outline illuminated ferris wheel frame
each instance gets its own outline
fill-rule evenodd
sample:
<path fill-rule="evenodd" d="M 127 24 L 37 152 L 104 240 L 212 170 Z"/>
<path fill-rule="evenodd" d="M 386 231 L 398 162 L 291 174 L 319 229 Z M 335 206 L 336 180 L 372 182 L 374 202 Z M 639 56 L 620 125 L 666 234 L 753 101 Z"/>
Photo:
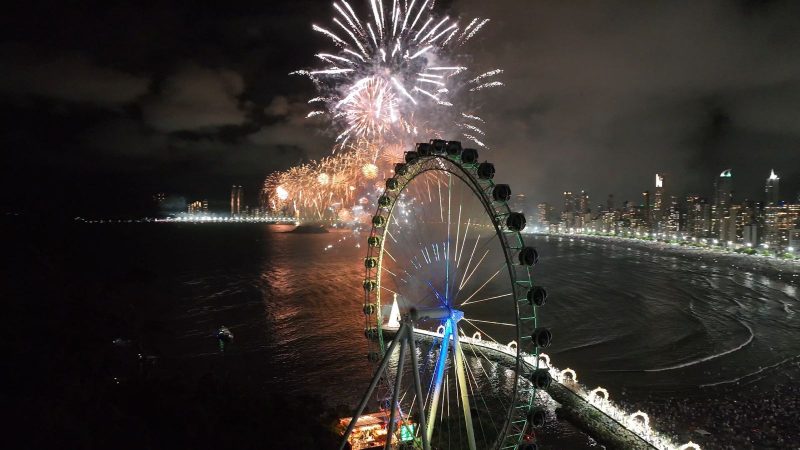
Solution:
<path fill-rule="evenodd" d="M 415 178 L 430 171 L 446 172 L 464 182 L 480 202 L 493 225 L 503 251 L 510 280 L 508 292 L 514 304 L 516 340 L 507 346 L 514 354 L 513 387 L 508 408 L 492 449 L 534 449 L 535 444 L 525 442 L 527 427 L 544 425 L 544 410 L 534 407 L 537 389 L 544 389 L 551 383 L 548 369 L 539 369 L 539 348 L 549 346 L 551 337 L 549 330 L 537 327 L 537 305 L 542 306 L 547 295 L 544 289 L 533 285 L 530 269 L 539 261 L 536 249 L 525 245 L 520 231 L 526 226 L 523 213 L 511 211 L 508 205 L 511 195 L 509 185 L 494 183 L 494 166 L 489 162 L 479 163 L 477 150 L 462 149 L 459 142 L 434 140 L 426 144 L 418 144 L 415 151 L 405 152 L 405 161 L 395 165 L 394 177 L 387 179 L 385 192 L 379 197 L 377 210 L 373 218 L 365 266 L 364 293 L 365 333 L 376 349 L 367 356 L 378 366 L 370 386 L 357 409 L 343 438 L 342 449 L 380 379 L 384 380 L 392 405 L 386 447 L 390 449 L 395 425 L 395 414 L 407 345 L 411 350 L 416 395 L 422 399 L 414 336 L 415 324 L 424 319 L 441 320 L 439 358 L 441 367 L 445 367 L 449 344 L 452 340 L 452 363 L 458 377 L 468 444 L 471 450 L 476 448 L 473 432 L 469 400 L 464 381 L 464 356 L 461 351 L 460 341 L 471 341 L 465 335 L 459 336 L 458 320 L 465 314 L 449 305 L 431 310 L 417 311 L 413 309 L 402 318 L 400 327 L 395 331 L 384 329 L 382 313 L 381 279 L 385 240 L 394 209 L 401 195 Z M 437 401 L 432 399 L 430 411 L 418 401 L 417 414 L 423 448 L 429 450 L 434 421 L 426 422 L 426 415 L 435 416 Z M 389 360 L 400 343 L 399 362 L 395 368 L 395 386 L 388 382 Z M 523 346 L 516 343 L 527 343 L 536 364 L 533 370 L 527 369 L 522 359 Z M 437 399 L 441 386 L 440 375 L 433 387 L 433 398 Z M 387 346 L 389 332 L 394 335 L 391 345 Z M 522 330 L 534 330 L 528 334 Z"/>

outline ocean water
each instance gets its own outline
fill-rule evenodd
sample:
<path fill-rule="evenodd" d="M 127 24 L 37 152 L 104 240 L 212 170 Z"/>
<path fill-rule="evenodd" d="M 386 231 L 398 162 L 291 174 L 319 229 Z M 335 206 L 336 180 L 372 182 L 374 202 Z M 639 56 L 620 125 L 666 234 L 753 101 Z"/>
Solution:
<path fill-rule="evenodd" d="M 222 360 L 250 384 L 266 391 L 319 395 L 330 405 L 354 405 L 370 380 L 372 367 L 366 360 L 367 343 L 363 335 L 362 259 L 366 254 L 366 235 L 342 230 L 324 234 L 295 234 L 290 226 L 250 224 L 98 224 L 77 226 L 63 249 L 63 260 L 51 262 L 63 266 L 72 289 L 88 280 L 104 280 L 92 297 L 113 299 L 123 316 L 136 317 L 136 323 L 151 325 L 121 328 L 107 327 L 107 338 L 135 341 L 143 353 L 152 357 L 154 370 L 173 373 L 198 371 Z M 574 369 L 587 387 L 604 386 L 614 399 L 634 402 L 647 398 L 693 399 L 720 396 L 743 386 L 769 387 L 798 380 L 800 347 L 800 287 L 784 280 L 691 256 L 680 256 L 617 243 L 585 241 L 559 237 L 529 236 L 527 240 L 539 249 L 540 261 L 534 270 L 535 283 L 548 287 L 548 304 L 540 310 L 540 325 L 550 327 L 555 337 L 547 352 L 557 367 Z M 568 424 L 553 419 L 539 437 L 544 448 L 593 448 L 595 441 Z M 223 324 L 236 335 L 222 356 L 213 334 Z"/>

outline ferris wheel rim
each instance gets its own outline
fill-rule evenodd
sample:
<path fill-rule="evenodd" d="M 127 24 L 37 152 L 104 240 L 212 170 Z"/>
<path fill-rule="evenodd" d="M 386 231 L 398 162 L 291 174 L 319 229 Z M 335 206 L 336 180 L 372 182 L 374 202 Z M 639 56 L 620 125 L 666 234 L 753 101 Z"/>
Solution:
<path fill-rule="evenodd" d="M 514 262 L 512 254 L 526 247 L 519 230 L 511 231 L 502 227 L 503 219 L 512 213 L 506 201 L 497 201 L 491 198 L 489 193 L 498 185 L 493 182 L 493 165 L 492 176 L 485 178 L 477 176 L 478 162 L 464 163 L 460 157 L 444 154 L 433 154 L 419 157 L 404 164 L 408 170 L 387 180 L 387 186 L 379 199 L 369 238 L 379 237 L 378 246 L 370 242 L 367 259 L 375 259 L 375 267 L 366 264 L 365 279 L 365 316 L 369 305 L 374 305 L 375 317 L 374 324 L 381 357 L 386 350 L 381 309 L 382 273 L 384 246 L 398 200 L 413 181 L 422 175 L 432 171 L 448 173 L 461 180 L 480 202 L 486 217 L 490 219 L 503 250 L 503 256 L 509 277 L 510 292 L 514 306 L 515 343 L 523 341 L 520 308 L 520 290 L 533 288 L 529 266 L 522 272 L 524 280 L 519 280 L 520 276 L 514 266 L 523 266 Z M 522 346 L 514 346 L 513 387 L 503 424 L 492 448 L 517 448 L 522 442 L 527 425 L 527 415 L 536 399 L 536 388 L 531 389 L 527 402 L 520 390 L 521 381 L 525 380 L 523 375 Z M 537 320 L 536 307 L 533 305 L 532 325 L 536 330 Z M 515 415 L 522 416 L 522 426 L 515 420 Z M 514 237 L 518 247 L 513 247 L 509 242 Z M 376 282 L 372 289 L 367 289 L 367 283 Z M 538 346 L 534 346 L 534 355 L 539 355 Z M 380 203 L 388 196 L 389 200 L 385 205 Z M 518 404 L 524 401 L 523 409 Z M 519 433 L 511 434 L 519 428 Z M 518 426 L 512 430 L 513 423 Z M 366 320 L 369 325 L 369 314 Z"/>

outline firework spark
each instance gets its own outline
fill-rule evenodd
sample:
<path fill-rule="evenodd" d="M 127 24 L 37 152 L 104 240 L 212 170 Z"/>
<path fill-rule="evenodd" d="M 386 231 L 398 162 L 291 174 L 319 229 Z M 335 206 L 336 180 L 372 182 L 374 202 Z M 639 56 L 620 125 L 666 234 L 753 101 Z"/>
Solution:
<path fill-rule="evenodd" d="M 356 138 L 376 142 L 399 141 L 413 144 L 418 134 L 454 136 L 465 117 L 458 109 L 465 101 L 463 91 L 474 92 L 503 85 L 495 78 L 503 72 L 499 68 L 488 71 L 471 79 L 465 78 L 468 68 L 454 60 L 455 50 L 467 43 L 490 19 L 475 18 L 465 27 L 450 17 L 439 17 L 434 10 L 434 1 L 395 1 L 368 0 L 370 16 L 361 18 L 346 0 L 336 0 L 334 4 L 333 27 L 312 26 L 312 30 L 328 38 L 337 47 L 335 51 L 320 52 L 315 55 L 325 67 L 293 72 L 311 78 L 325 95 L 313 99 L 326 105 L 325 112 L 342 130 L 337 137 L 337 144 L 344 145 Z M 461 133 L 462 137 L 482 147 L 482 141 L 471 139 L 472 133 Z M 323 110 L 316 110 L 313 115 L 323 114 Z"/>
<path fill-rule="evenodd" d="M 345 0 L 336 0 L 330 26 L 312 25 L 312 31 L 325 37 L 335 46 L 318 52 L 313 56 L 322 63 L 320 67 L 291 72 L 311 78 L 320 93 L 307 102 L 314 108 L 306 117 L 326 116 L 338 131 L 332 156 L 270 175 L 263 186 L 270 208 L 308 218 L 353 217 L 351 213 L 342 212 L 376 188 L 377 178 L 391 176 L 391 165 L 401 157 L 403 151 L 422 137 L 461 137 L 477 146 L 484 147 L 483 120 L 468 107 L 471 94 L 504 84 L 496 78 L 504 71 L 495 68 L 475 76 L 457 55 L 465 53 L 461 49 L 490 19 L 474 18 L 465 26 L 447 16 L 439 16 L 434 9 L 435 0 L 365 0 L 367 14 L 362 16 Z"/>

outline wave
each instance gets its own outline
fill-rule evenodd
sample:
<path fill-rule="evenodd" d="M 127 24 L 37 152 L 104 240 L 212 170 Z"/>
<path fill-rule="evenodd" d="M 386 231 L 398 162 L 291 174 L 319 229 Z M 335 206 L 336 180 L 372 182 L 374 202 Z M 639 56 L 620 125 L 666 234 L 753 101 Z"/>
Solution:
<path fill-rule="evenodd" d="M 750 344 L 754 338 L 754 334 L 752 328 L 744 322 L 738 321 L 749 331 L 749 337 L 745 342 L 731 349 L 691 361 L 667 367 L 654 369 L 644 369 L 643 372 L 659 372 L 673 370 L 688 367 L 721 357 L 740 350 Z"/>
<path fill-rule="evenodd" d="M 737 383 L 742 380 L 746 378 L 751 377 L 758 374 L 770 369 L 780 366 L 787 362 L 800 357 L 796 355 L 787 358 L 777 363 L 768 366 L 762 367 L 755 371 L 733 379 L 718 382 L 703 384 L 699 386 L 700 388 L 711 387 L 728 384 Z"/>

